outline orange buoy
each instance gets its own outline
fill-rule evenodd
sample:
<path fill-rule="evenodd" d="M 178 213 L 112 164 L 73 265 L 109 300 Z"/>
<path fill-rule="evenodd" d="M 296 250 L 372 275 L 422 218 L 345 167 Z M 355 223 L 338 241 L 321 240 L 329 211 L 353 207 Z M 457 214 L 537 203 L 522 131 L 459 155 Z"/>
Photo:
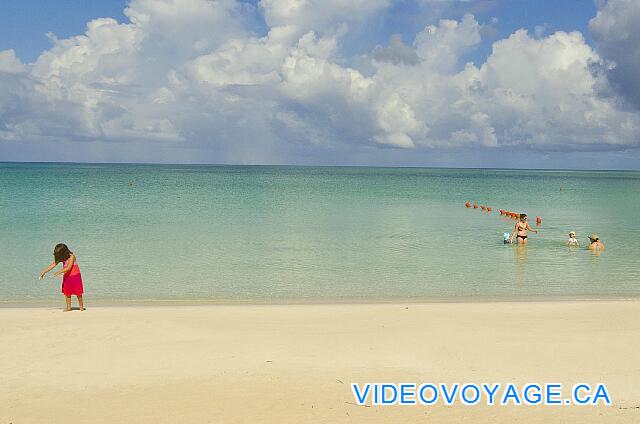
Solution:
<path fill-rule="evenodd" d="M 477 203 L 476 205 L 475 203 L 473 206 L 474 209 L 477 209 L 478 207 Z"/>
<path fill-rule="evenodd" d="M 491 213 L 492 209 L 491 207 L 487 207 L 486 209 L 489 213 L 490 211 Z"/>
<path fill-rule="evenodd" d="M 469 208 L 471 207 L 471 203 L 470 202 L 466 202 L 465 205 L 468 209 Z"/>
<path fill-rule="evenodd" d="M 542 219 L 540 217 L 536 217 L 536 224 L 540 224 L 542 223 Z"/>

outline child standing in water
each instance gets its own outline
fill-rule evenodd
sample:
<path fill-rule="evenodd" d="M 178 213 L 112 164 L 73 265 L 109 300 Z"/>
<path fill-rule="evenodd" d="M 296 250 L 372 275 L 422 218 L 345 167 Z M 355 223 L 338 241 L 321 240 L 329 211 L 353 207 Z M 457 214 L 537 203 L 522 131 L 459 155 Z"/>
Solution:
<path fill-rule="evenodd" d="M 55 260 L 46 268 L 40 273 L 40 280 L 59 263 L 63 263 L 63 268 L 55 272 L 53 276 L 63 275 L 62 286 L 62 292 L 65 296 L 66 300 L 66 308 L 64 312 L 71 311 L 71 296 L 74 295 L 77 297 L 80 311 L 84 311 L 83 300 L 83 286 L 81 274 L 75 256 L 68 248 L 65 244 L 60 243 L 55 246 L 53 254 Z"/>
<path fill-rule="evenodd" d="M 567 246 L 579 246 L 579 242 L 576 237 L 576 233 L 573 231 L 572 230 L 569 234 L 569 238 L 567 241 Z"/>

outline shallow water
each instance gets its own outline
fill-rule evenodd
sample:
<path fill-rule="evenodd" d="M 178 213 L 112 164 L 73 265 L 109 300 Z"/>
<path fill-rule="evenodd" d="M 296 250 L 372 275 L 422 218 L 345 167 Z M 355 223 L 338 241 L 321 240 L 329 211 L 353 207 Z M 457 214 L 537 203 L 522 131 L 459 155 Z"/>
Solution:
<path fill-rule="evenodd" d="M 54 244 L 65 241 L 76 255 L 84 278 L 86 295 L 90 299 L 279 300 L 455 299 L 529 299 L 620 297 L 639 296 L 640 229 L 634 222 L 640 208 L 640 172 L 536 171 L 334 167 L 39 164 L 0 164 L 0 236 L 2 243 L 0 286 L 3 301 L 29 301 L 59 298 L 59 279 L 37 280 L 38 272 L 50 262 Z M 499 217 L 498 208 L 543 217 L 539 235 L 531 234 L 526 249 L 502 244 L 502 234 L 513 229 L 513 221 Z M 564 243 L 570 230 L 575 230 L 583 246 L 589 233 L 597 232 L 608 248 L 598 256 L 582 248 L 567 248 Z M 467 199 L 494 207 L 491 214 L 465 208 Z"/>

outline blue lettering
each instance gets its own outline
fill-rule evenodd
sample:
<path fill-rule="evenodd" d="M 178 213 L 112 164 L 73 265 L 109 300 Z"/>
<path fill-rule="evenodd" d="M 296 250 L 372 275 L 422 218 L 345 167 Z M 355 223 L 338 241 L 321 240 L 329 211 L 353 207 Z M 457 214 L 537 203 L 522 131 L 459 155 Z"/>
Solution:
<path fill-rule="evenodd" d="M 574 403 L 583 405 L 588 403 L 591 399 L 591 398 L 588 394 L 590 391 L 590 386 L 586 384 L 581 384 L 574 386 L 573 393 L 573 395 Z M 579 392 L 581 389 L 587 393 L 586 397 L 580 397 L 580 393 Z"/>
<path fill-rule="evenodd" d="M 562 400 L 559 398 L 561 394 L 562 384 L 547 384 L 546 387 L 546 400 L 545 404 L 550 405 L 557 405 L 562 404 Z M 558 389 L 558 391 L 552 391 L 552 389 Z"/>
<path fill-rule="evenodd" d="M 455 383 L 453 386 L 453 390 L 450 395 L 445 384 L 440 385 L 444 395 L 446 402 L 447 405 L 451 405 L 459 387 L 459 383 Z"/>
<path fill-rule="evenodd" d="M 536 384 L 530 384 L 526 386 L 524 390 L 523 395 L 525 402 L 531 405 L 536 405 L 541 403 L 542 397 L 541 393 L 542 389 L 540 385 Z M 535 393 L 529 393 L 535 389 Z"/>
<path fill-rule="evenodd" d="M 415 384 L 400 384 L 400 404 L 406 405 L 409 404 L 416 404 L 415 395 Z"/>
<path fill-rule="evenodd" d="M 519 397 L 513 384 L 509 384 L 506 390 L 501 403 L 502 405 L 506 405 L 511 398 L 514 401 L 515 405 L 520 405 L 521 401 Z"/>
<path fill-rule="evenodd" d="M 423 404 L 428 405 L 432 404 L 436 402 L 437 402 L 439 394 L 437 387 L 431 384 L 424 384 L 420 386 L 419 393 L 420 402 Z M 424 393 L 426 389 L 430 389 L 433 393 L 433 397 L 431 399 L 427 400 L 424 395 Z"/>
<path fill-rule="evenodd" d="M 365 387 L 365 391 L 362 395 L 358 385 L 354 383 L 352 383 L 352 390 L 357 401 L 358 405 L 363 405 L 370 389 L 371 388 L 371 384 L 367 383 L 364 387 Z"/>
<path fill-rule="evenodd" d="M 480 396 L 480 390 L 476 385 L 472 384 L 468 384 L 464 385 L 461 391 L 461 397 L 464 404 L 471 405 L 476 404 L 479 402 Z M 471 389 L 475 392 L 475 396 L 472 400 L 467 397 L 467 392 L 470 388 Z"/>
<path fill-rule="evenodd" d="M 592 404 L 596 405 L 598 401 L 602 398 L 604 399 L 606 405 L 611 405 L 611 401 L 606 389 L 605 385 L 600 383 L 596 388 L 596 392 L 593 398 Z"/>
<path fill-rule="evenodd" d="M 495 394 L 499 388 L 501 384 L 495 384 L 492 386 L 492 390 L 490 390 L 490 386 L 486 384 L 482 384 L 483 389 L 485 390 L 488 396 L 488 399 L 487 404 L 490 405 L 494 405 L 494 400 Z"/>
<path fill-rule="evenodd" d="M 386 404 L 386 405 L 395 403 L 397 399 L 398 395 L 397 387 L 393 384 L 382 384 L 381 387 L 381 404 Z M 387 398 L 387 394 L 390 389 L 393 393 L 393 397 L 390 399 Z"/>

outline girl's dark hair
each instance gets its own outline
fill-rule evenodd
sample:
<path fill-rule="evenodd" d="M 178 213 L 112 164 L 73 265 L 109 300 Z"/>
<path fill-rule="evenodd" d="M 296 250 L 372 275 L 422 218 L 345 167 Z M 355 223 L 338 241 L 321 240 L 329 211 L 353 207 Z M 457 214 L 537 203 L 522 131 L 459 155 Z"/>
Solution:
<path fill-rule="evenodd" d="M 72 253 L 65 244 L 61 243 L 60 243 L 55 246 L 53 254 L 54 256 L 55 263 L 63 262 L 67 260 L 70 256 Z"/>
<path fill-rule="evenodd" d="M 521 213 L 519 218 L 521 219 L 527 217 L 527 214 L 525 213 Z"/>

